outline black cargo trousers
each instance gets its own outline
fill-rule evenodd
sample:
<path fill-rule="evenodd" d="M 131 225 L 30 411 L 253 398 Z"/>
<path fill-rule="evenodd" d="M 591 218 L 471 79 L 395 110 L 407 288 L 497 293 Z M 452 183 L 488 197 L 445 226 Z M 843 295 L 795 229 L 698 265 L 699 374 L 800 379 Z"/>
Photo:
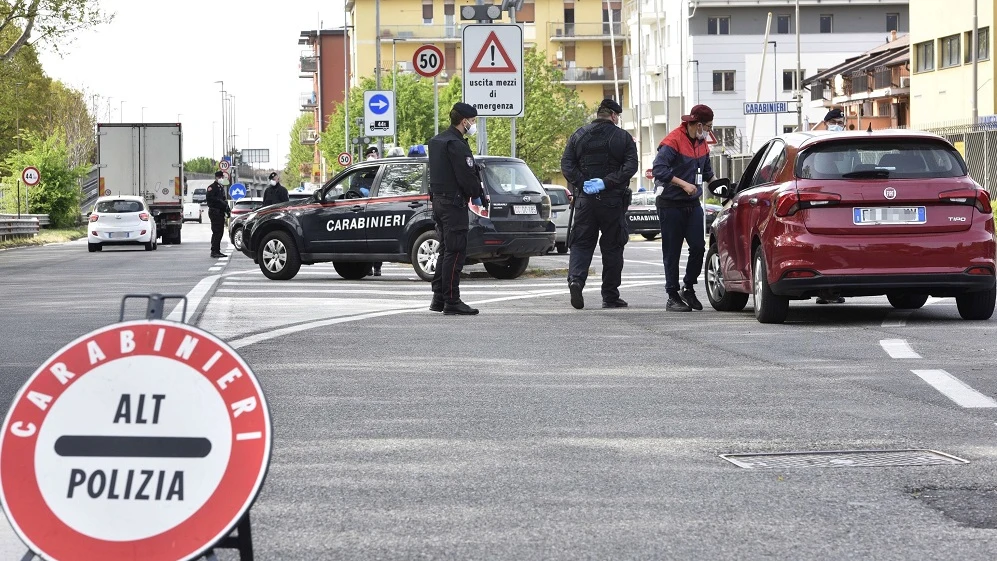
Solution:
<path fill-rule="evenodd" d="M 220 245 L 225 225 L 225 213 L 219 210 L 213 208 L 209 208 L 209 217 L 211 225 L 211 230 L 212 234 L 211 239 L 211 253 L 221 253 L 220 249 Z"/>
<path fill-rule="evenodd" d="M 567 240 L 570 248 L 568 282 L 578 282 L 584 288 L 595 249 L 597 240 L 601 251 L 603 265 L 601 295 L 604 302 L 617 300 L 620 296 L 619 289 L 624 262 L 624 248 L 629 239 L 629 227 L 626 220 L 627 198 L 623 190 L 595 195 L 580 194 L 575 201 L 575 211 L 570 239 Z"/>
<path fill-rule="evenodd" d="M 459 282 L 461 272 L 465 262 L 469 221 L 467 204 L 457 195 L 432 194 L 431 197 L 435 227 L 440 243 L 435 272 L 431 282 L 433 293 L 441 297 L 448 303 L 455 303 L 460 300 Z"/>

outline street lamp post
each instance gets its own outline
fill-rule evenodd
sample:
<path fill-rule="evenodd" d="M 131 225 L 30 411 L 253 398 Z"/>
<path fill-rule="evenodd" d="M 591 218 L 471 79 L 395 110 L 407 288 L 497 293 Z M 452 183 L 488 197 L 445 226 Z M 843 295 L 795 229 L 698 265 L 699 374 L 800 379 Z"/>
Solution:
<path fill-rule="evenodd" d="M 21 148 L 20 136 L 19 115 L 20 102 L 19 87 L 24 84 L 21 82 L 15 82 L 15 102 L 16 118 L 15 129 L 17 137 L 17 151 L 20 152 Z M 21 182 L 20 175 L 18 175 L 17 182 L 17 212 L 19 220 L 21 216 L 20 207 L 20 184 Z"/>
<path fill-rule="evenodd" d="M 126 101 L 127 100 L 121 100 L 120 102 L 119 117 L 119 122 L 123 124 L 123 106 Z"/>
<path fill-rule="evenodd" d="M 221 134 L 222 144 L 222 148 L 223 154 L 225 151 L 225 134 L 226 130 L 225 123 L 225 98 L 226 92 L 224 86 L 224 80 L 213 82 L 221 85 L 222 105 L 222 129 Z"/>
<path fill-rule="evenodd" d="M 777 54 L 777 41 L 769 41 L 773 46 L 773 71 L 774 75 L 773 82 L 774 85 L 773 100 L 778 102 L 778 77 Z M 777 137 L 779 133 L 778 128 L 779 125 L 778 120 L 778 113 L 773 113 L 774 123 L 774 135 Z"/>
<path fill-rule="evenodd" d="M 401 41 L 403 42 L 406 40 L 402 38 L 392 38 L 392 61 L 393 65 L 392 70 L 392 86 L 394 102 L 396 108 L 398 103 L 397 90 L 397 63 L 396 48 L 397 42 Z M 396 147 L 398 146 L 397 135 L 397 125 L 393 137 L 393 143 Z"/>

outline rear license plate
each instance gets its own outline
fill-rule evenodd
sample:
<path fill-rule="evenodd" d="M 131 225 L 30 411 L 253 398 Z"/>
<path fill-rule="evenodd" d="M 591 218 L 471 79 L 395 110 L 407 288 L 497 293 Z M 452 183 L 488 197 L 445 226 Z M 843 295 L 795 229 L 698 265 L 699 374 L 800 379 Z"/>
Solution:
<path fill-rule="evenodd" d="M 895 224 L 922 224 L 926 222 L 926 208 L 922 206 L 920 207 L 886 207 L 864 208 L 859 207 L 853 208 L 853 221 L 855 225 Z"/>
<path fill-rule="evenodd" d="M 538 214 L 537 206 L 533 205 L 513 205 L 513 213 L 521 215 L 534 215 Z"/>
<path fill-rule="evenodd" d="M 108 234 L 110 239 L 111 238 L 128 238 L 130 233 L 126 232 L 112 232 Z"/>

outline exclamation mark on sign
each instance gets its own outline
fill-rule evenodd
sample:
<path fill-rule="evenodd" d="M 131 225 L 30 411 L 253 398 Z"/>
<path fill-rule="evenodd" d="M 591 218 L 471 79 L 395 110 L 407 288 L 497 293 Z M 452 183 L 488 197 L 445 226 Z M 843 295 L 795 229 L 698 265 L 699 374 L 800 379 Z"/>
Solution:
<path fill-rule="evenodd" d="M 495 66 L 495 46 L 491 44 L 490 48 L 491 58 L 491 66 Z"/>

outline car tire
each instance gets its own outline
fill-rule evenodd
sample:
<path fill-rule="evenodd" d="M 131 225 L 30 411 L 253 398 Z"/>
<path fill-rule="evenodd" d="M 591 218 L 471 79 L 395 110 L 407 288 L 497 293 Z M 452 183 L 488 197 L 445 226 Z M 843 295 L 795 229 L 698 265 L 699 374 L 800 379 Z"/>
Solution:
<path fill-rule="evenodd" d="M 656 233 L 647 233 L 641 234 L 645 239 L 649 241 L 654 240 L 658 235 L 657 231 Z"/>
<path fill-rule="evenodd" d="M 101 251 L 101 244 L 97 243 L 89 243 L 88 241 L 88 251 L 90 252 L 94 252 Z"/>
<path fill-rule="evenodd" d="M 260 268 L 264 275 L 271 280 L 288 280 L 294 277 L 300 269 L 301 261 L 295 243 L 288 233 L 281 231 L 275 231 L 265 235 L 261 241 L 257 255 Z"/>
<path fill-rule="evenodd" d="M 371 262 L 337 262 L 333 261 L 334 270 L 343 278 L 349 280 L 359 280 L 369 275 L 371 271 Z"/>
<path fill-rule="evenodd" d="M 556 243 L 555 246 L 556 252 L 559 254 L 564 254 L 568 252 L 568 247 L 566 243 L 560 242 L 562 243 Z"/>
<path fill-rule="evenodd" d="M 429 230 L 419 235 L 414 242 L 410 251 L 410 261 L 418 277 L 425 281 L 432 281 L 439 259 L 440 242 L 435 230 Z"/>
<path fill-rule="evenodd" d="M 724 277 L 720 266 L 717 248 L 715 244 L 710 246 L 705 258 L 706 268 L 705 281 L 707 296 L 713 308 L 718 311 L 738 312 L 743 310 L 749 298 L 749 294 L 731 292 L 727 291 L 723 284 Z"/>
<path fill-rule="evenodd" d="M 887 299 L 894 308 L 904 310 L 912 310 L 921 308 L 926 302 L 929 295 L 902 293 L 887 293 Z"/>
<path fill-rule="evenodd" d="M 789 303 L 788 297 L 778 296 L 772 292 L 767 279 L 767 270 L 763 250 L 759 247 L 756 251 L 754 257 L 752 271 L 753 300 L 755 317 L 761 323 L 783 323 L 788 315 Z"/>
<path fill-rule="evenodd" d="M 957 308 L 961 317 L 966 320 L 989 320 L 993 314 L 995 307 L 995 301 L 997 301 L 997 286 L 984 291 L 966 293 L 956 297 Z"/>
<path fill-rule="evenodd" d="M 487 272 L 495 278 L 503 280 L 510 280 L 515 279 L 522 275 L 528 267 L 529 261 L 529 257 L 511 257 L 504 261 L 494 262 L 485 262 L 484 266 Z"/>
<path fill-rule="evenodd" d="M 144 244 L 146 252 L 147 251 L 153 251 L 155 248 L 155 244 L 154 240 Z"/>
<path fill-rule="evenodd" d="M 232 234 L 232 243 L 236 251 L 242 251 L 243 228 L 237 228 Z"/>

